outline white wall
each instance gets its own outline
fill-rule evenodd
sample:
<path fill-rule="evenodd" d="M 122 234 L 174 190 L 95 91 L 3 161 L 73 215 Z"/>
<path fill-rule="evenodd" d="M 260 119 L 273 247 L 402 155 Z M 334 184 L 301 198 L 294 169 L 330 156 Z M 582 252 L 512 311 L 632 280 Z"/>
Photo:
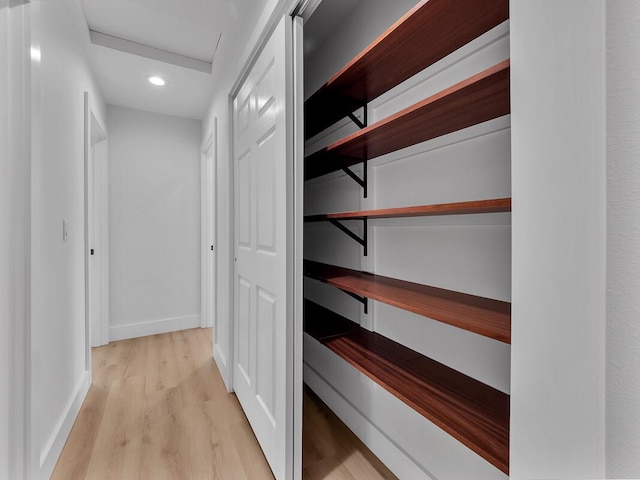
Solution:
<path fill-rule="evenodd" d="M 84 91 L 88 91 L 97 115 L 104 124 L 104 105 L 88 67 L 83 46 L 88 36 L 84 17 L 76 0 L 31 1 L 33 16 L 33 45 L 41 50 L 41 63 L 34 62 L 32 72 L 32 190 L 31 292 L 32 374 L 31 378 L 32 410 L 33 478 L 48 478 L 71 427 L 89 385 L 89 373 L 86 361 L 85 337 L 84 152 Z M 69 238 L 62 241 L 62 219 L 69 220 Z"/>
<path fill-rule="evenodd" d="M 201 121 L 139 111 L 121 107 L 107 106 L 107 127 L 109 131 L 110 177 L 110 340 L 128 338 L 191 328 L 200 326 L 200 160 Z"/>
<path fill-rule="evenodd" d="M 511 301 L 511 239 L 509 214 L 496 214 L 369 221 L 369 257 L 362 257 L 362 248 L 329 223 L 314 223 L 305 225 L 305 258 L 505 301 Z M 509 117 L 503 117 L 369 161 L 369 198 L 363 200 L 361 188 L 341 171 L 305 183 L 305 215 L 336 211 L 396 207 L 506 197 L 511 195 L 510 142 Z M 455 479 L 459 478 L 504 479 L 503 473 L 310 338 L 305 337 L 305 380 L 400 478 Z M 360 304 L 334 288 L 307 278 L 304 295 L 381 334 L 506 393 L 510 390 L 510 346 L 370 299 L 368 316 L 363 314 Z M 373 123 L 489 67 L 509 57 L 509 26 L 508 21 L 370 103 L 369 118 Z M 370 0 L 344 21 L 321 48 L 305 59 L 306 83 L 311 89 L 321 84 L 417 2 L 390 2 Z M 347 118 L 307 142 L 307 154 L 357 129 Z M 352 222 L 357 230 L 360 222 Z"/>
<path fill-rule="evenodd" d="M 7 426 L 0 431 L 0 479 L 9 477 L 10 440 L 9 424 L 11 403 L 10 387 L 11 377 L 10 366 L 12 362 L 13 350 L 11 346 L 11 312 L 4 307 L 7 302 L 4 295 L 10 284 L 11 278 L 6 278 L 3 274 L 1 289 L 3 300 L 0 304 L 1 311 L 0 316 L 0 393 L 0 424 Z M 6 0 L 0 4 L 0 67 L 0 111 L 0 145 L 2 145 L 0 153 L 0 180 L 2 184 L 2 192 L 7 188 L 5 166 L 9 157 L 7 148 L 9 135 L 8 103 L 9 99 L 9 84 L 8 63 L 9 40 L 8 36 L 9 24 L 9 13 L 8 4 Z M 6 206 L 9 199 L 3 196 L 1 205 L 3 221 L 10 215 Z M 5 251 L 6 236 L 4 234 L 0 244 L 3 254 L 3 268 L 7 257 Z"/>
<path fill-rule="evenodd" d="M 18 6 L 5 0 L 0 0 L 0 225 L 0 291 L 0 479 L 24 478 L 25 474 L 27 449 L 25 445 L 28 403 L 27 393 L 28 383 L 26 376 L 30 351 L 28 340 L 29 324 L 28 292 L 30 215 L 29 210 L 29 188 L 30 162 L 29 148 L 30 130 L 28 122 L 29 96 L 29 40 L 31 5 Z"/>
<path fill-rule="evenodd" d="M 605 0 L 578 0 L 535 2 L 515 0 L 510 3 L 511 49 L 513 235 L 511 421 L 511 477 L 515 479 L 604 478 L 605 346 L 606 186 L 605 131 Z"/>
<path fill-rule="evenodd" d="M 3 427 L 0 431 L 0 478 L 9 478 L 10 445 L 11 391 L 11 366 L 13 362 L 12 334 L 13 325 L 8 296 L 12 279 L 4 264 L 10 259 L 11 250 L 9 246 L 10 238 L 7 238 L 7 229 L 2 229 L 0 240 L 0 252 L 2 260 L 0 292 L 2 298 L 0 305 L 0 423 Z M 0 179 L 2 196 L 0 202 L 0 211 L 3 221 L 10 218 L 9 204 L 11 200 L 6 194 L 9 186 L 8 179 L 8 172 L 10 156 L 8 147 L 10 135 L 9 125 L 10 73 L 9 52 L 10 44 L 9 31 L 10 21 L 8 4 L 6 0 L 0 3 Z"/>
<path fill-rule="evenodd" d="M 607 3 L 607 224 L 607 425 L 607 478 L 640 478 L 640 321 L 640 269 L 640 215 L 638 209 L 640 202 L 640 81 L 640 2 L 632 0 L 620 0 Z"/>

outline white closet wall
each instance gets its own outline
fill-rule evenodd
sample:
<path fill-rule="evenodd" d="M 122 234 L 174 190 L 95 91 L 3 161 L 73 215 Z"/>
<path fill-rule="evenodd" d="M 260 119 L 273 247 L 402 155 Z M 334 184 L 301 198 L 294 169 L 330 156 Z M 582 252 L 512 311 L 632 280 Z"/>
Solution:
<path fill-rule="evenodd" d="M 640 296 L 629 292 L 640 292 L 640 271 L 637 267 L 640 254 L 640 216 L 636 207 L 640 202 L 640 169 L 637 162 L 640 157 L 640 85 L 637 80 L 640 74 L 640 51 L 637 47 L 640 42 L 640 3 L 628 0 L 621 2 L 607 2 L 607 78 L 607 300 L 607 369 L 606 373 L 607 389 L 606 409 L 607 457 L 606 473 L 609 478 L 627 478 L 640 477 L 640 368 L 640 324 L 637 320 L 640 312 Z"/>
<path fill-rule="evenodd" d="M 606 134 L 605 31 L 606 0 L 568 0 L 561 2 L 511 2 L 512 91 L 513 199 L 513 288 L 511 432 L 511 476 L 516 479 L 545 478 L 605 478 L 605 385 L 606 301 Z"/>

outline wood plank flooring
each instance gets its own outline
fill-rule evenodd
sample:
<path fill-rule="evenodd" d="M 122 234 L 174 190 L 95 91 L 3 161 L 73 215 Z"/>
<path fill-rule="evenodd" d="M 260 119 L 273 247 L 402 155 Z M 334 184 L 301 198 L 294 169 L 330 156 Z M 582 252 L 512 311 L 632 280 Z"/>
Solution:
<path fill-rule="evenodd" d="M 101 479 L 147 480 L 178 479 L 268 480 L 274 478 L 234 394 L 228 394 L 211 356 L 211 329 L 195 329 L 116 342 L 92 350 L 92 385 L 52 476 L 52 480 Z M 306 480 L 394 479 L 393 475 L 337 418 L 313 393 L 304 389 L 303 476 Z"/>

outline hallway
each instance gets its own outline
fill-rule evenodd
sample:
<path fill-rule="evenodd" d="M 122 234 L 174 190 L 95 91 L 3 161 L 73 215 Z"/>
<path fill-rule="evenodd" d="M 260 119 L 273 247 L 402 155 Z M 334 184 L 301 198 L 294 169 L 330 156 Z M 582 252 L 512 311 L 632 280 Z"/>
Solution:
<path fill-rule="evenodd" d="M 92 350 L 92 385 L 53 474 L 52 480 L 101 479 L 267 479 L 274 478 L 234 394 L 228 394 L 212 358 L 211 329 L 194 329 L 121 341 Z M 395 478 L 313 394 L 305 393 L 304 479 L 388 479 Z"/>
<path fill-rule="evenodd" d="M 0 0 L 0 480 L 218 478 L 298 480 L 392 477 L 341 423 L 341 419 L 399 479 L 496 480 L 543 478 L 640 479 L 640 100 L 640 1 L 384 0 Z"/>

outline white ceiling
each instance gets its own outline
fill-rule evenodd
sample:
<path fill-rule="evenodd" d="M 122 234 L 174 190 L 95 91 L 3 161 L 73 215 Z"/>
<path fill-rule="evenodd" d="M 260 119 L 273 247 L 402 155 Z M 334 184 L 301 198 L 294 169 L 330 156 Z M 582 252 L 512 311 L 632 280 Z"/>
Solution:
<path fill-rule="evenodd" d="M 106 103 L 158 113 L 196 119 L 204 118 L 213 90 L 213 82 L 212 75 L 95 45 L 89 47 L 90 64 L 98 82 Z M 153 86 L 147 80 L 150 75 L 159 75 L 167 80 L 167 85 L 160 87 Z"/>
<path fill-rule="evenodd" d="M 248 34 L 248 25 L 253 27 L 267 0 L 80 0 L 90 30 L 187 57 L 207 62 L 215 62 L 225 48 L 232 48 Z M 215 85 L 212 74 L 178 66 L 91 43 L 88 49 L 90 63 L 107 103 L 159 113 L 199 119 L 204 117 Z M 162 75 L 169 83 L 161 88 L 151 86 L 146 79 L 151 75 Z M 215 51 L 222 34 L 219 50 Z"/>

